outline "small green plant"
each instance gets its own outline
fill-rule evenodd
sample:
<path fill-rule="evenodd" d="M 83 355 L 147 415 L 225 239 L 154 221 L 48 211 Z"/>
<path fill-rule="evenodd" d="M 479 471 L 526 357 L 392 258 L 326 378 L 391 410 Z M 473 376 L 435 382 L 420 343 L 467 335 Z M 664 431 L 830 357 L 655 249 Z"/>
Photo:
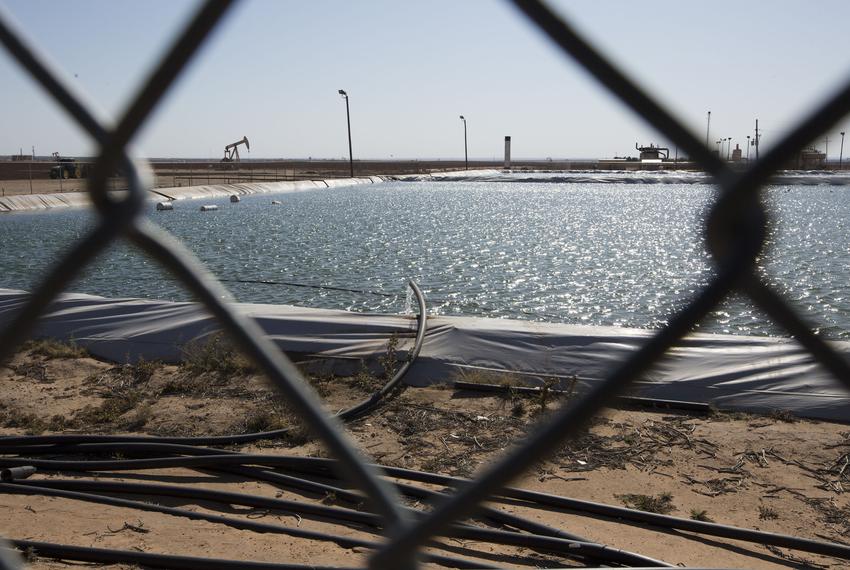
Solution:
<path fill-rule="evenodd" d="M 183 349 L 183 358 L 181 366 L 186 372 L 192 375 L 213 374 L 223 377 L 240 376 L 245 376 L 255 372 L 255 366 L 220 334 L 215 334 L 205 342 L 195 342 L 187 344 Z"/>
<path fill-rule="evenodd" d="M 538 408 L 535 412 L 538 414 L 546 413 L 548 407 L 552 400 L 554 395 L 553 390 L 558 383 L 557 379 L 551 378 L 546 378 L 539 390 L 537 398 L 537 402 Z"/>
<path fill-rule="evenodd" d="M 673 495 L 666 492 L 656 496 L 652 496 L 643 494 L 632 494 L 614 495 L 619 499 L 628 507 L 652 513 L 665 514 L 672 512 L 675 508 L 672 503 Z"/>
<path fill-rule="evenodd" d="M 693 520 L 705 522 L 714 522 L 708 515 L 707 510 L 691 509 L 690 514 L 690 518 Z"/>
<path fill-rule="evenodd" d="M 379 362 L 381 366 L 385 380 L 389 380 L 394 375 L 398 365 L 398 361 L 396 353 L 398 347 L 399 341 L 397 333 L 393 332 L 389 338 L 387 344 L 386 349 L 383 355 L 379 357 Z"/>
<path fill-rule="evenodd" d="M 759 520 L 774 520 L 779 518 L 778 513 L 772 508 L 761 505 L 759 508 Z"/>
<path fill-rule="evenodd" d="M 43 357 L 47 359 L 69 358 L 80 358 L 88 355 L 86 350 L 78 346 L 72 341 L 66 343 L 53 339 L 38 339 L 29 341 L 24 345 L 23 349 L 29 351 L 31 355 Z"/>
<path fill-rule="evenodd" d="M 360 366 L 356 374 L 351 379 L 352 385 L 366 392 L 374 392 L 380 389 L 385 383 L 384 381 L 371 372 L 364 361 L 360 361 Z"/>

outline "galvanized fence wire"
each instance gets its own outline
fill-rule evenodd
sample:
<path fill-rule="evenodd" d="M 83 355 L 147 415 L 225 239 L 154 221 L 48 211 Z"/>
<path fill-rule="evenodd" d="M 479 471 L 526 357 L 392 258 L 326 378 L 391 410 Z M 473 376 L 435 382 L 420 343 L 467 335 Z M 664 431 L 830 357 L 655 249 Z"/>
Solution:
<path fill-rule="evenodd" d="M 809 351 L 840 382 L 850 389 L 850 367 L 759 274 L 756 263 L 765 239 L 768 215 L 761 201 L 762 187 L 796 152 L 850 112 L 850 81 L 807 117 L 771 151 L 742 174 L 733 171 L 678 121 L 543 3 L 537 0 L 512 0 L 516 7 L 559 47 L 631 109 L 678 146 L 713 176 L 720 193 L 709 214 L 705 236 L 716 265 L 716 275 L 698 294 L 632 356 L 614 368 L 605 380 L 537 427 L 524 443 L 415 521 L 408 516 L 396 492 L 349 442 L 340 425 L 321 410 L 320 403 L 292 363 L 275 349 L 255 323 L 231 310 L 228 292 L 177 239 L 141 216 L 145 192 L 151 187 L 149 168 L 130 158 L 129 144 L 156 105 L 233 4 L 232 0 L 210 0 L 202 6 L 145 83 L 114 129 L 95 116 L 93 109 L 31 45 L 9 16 L 0 9 L 0 40 L 15 59 L 59 103 L 100 146 L 100 154 L 89 181 L 89 192 L 100 216 L 98 226 L 79 242 L 53 267 L 0 337 L 0 361 L 7 359 L 28 336 L 49 304 L 111 243 L 123 237 L 170 270 L 218 320 L 221 325 L 277 387 L 339 461 L 344 476 L 368 497 L 371 506 L 383 519 L 388 535 L 385 545 L 370 558 L 370 568 L 411 568 L 416 566 L 416 554 L 427 541 L 474 512 L 480 504 L 575 433 L 612 398 L 648 370 L 734 290 L 743 293 Z M 108 175 L 118 167 L 126 172 L 129 190 L 120 200 L 107 193 Z"/>

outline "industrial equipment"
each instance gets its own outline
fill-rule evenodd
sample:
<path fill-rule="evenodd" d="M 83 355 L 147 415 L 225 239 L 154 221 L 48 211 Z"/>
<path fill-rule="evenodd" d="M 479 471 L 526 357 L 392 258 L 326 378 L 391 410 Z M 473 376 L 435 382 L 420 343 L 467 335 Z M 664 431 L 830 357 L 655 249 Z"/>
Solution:
<path fill-rule="evenodd" d="M 641 147 L 636 142 L 635 147 L 640 153 L 640 160 L 643 162 L 660 162 L 669 158 L 669 149 L 666 147 L 655 146 L 651 144 L 647 147 Z"/>
<path fill-rule="evenodd" d="M 240 161 L 238 147 L 243 144 L 246 146 L 246 149 L 250 150 L 250 146 L 247 137 L 243 136 L 243 139 L 227 145 L 224 149 L 224 156 L 221 162 L 236 162 Z"/>
<path fill-rule="evenodd" d="M 74 158 L 61 158 L 58 152 L 53 152 L 53 156 L 57 164 L 50 169 L 50 179 L 86 178 L 88 174 L 88 164 L 79 164 Z"/>

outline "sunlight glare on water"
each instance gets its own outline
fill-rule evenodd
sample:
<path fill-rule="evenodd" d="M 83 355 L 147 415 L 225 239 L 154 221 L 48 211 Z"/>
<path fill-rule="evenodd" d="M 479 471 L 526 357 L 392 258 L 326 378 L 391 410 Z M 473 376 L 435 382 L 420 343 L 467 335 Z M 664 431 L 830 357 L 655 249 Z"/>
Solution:
<path fill-rule="evenodd" d="M 151 218 L 185 242 L 241 301 L 379 312 L 416 312 L 406 284 L 412 277 L 424 290 L 431 314 L 468 315 L 579 324 L 658 328 L 708 282 L 713 270 L 701 236 L 705 213 L 715 191 L 705 183 L 662 184 L 515 182 L 501 180 L 489 182 L 392 182 L 281 195 L 282 206 L 271 207 L 269 195 L 248 196 L 235 205 L 221 198 L 218 212 L 199 213 L 197 201 L 176 202 L 172 212 L 151 212 Z M 820 333 L 831 338 L 850 338 L 850 298 L 846 239 L 850 214 L 850 188 L 843 186 L 771 186 L 766 197 L 774 219 L 764 268 L 771 283 L 796 306 Z M 34 214 L 8 214 L 0 217 L 0 239 L 17 245 L 1 254 L 5 274 L 0 286 L 29 290 L 64 248 L 90 226 L 92 215 L 78 209 Z M 188 300 L 188 294 L 153 262 L 121 243 L 112 247 L 71 289 L 106 296 Z M 740 334 L 784 334 L 745 301 L 735 297 L 723 304 L 699 330 Z M 351 291 L 298 287 L 294 284 L 340 287 Z M 242 283 L 261 280 L 278 284 Z"/>

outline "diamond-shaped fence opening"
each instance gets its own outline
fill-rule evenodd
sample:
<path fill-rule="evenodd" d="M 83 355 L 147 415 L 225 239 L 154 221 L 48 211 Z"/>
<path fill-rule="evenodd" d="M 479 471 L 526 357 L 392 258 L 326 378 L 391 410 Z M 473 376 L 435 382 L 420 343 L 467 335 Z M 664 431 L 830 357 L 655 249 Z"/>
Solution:
<path fill-rule="evenodd" d="M 56 263 L 0 337 L 0 359 L 6 359 L 25 340 L 44 310 L 110 243 L 125 238 L 173 273 L 256 363 L 326 445 L 348 481 L 367 496 L 372 510 L 380 516 L 387 540 L 370 559 L 371 568 L 406 568 L 415 566 L 421 548 L 478 509 L 483 502 L 573 434 L 619 392 L 651 368 L 672 347 L 734 290 L 744 294 L 801 344 L 845 386 L 850 386 L 850 370 L 846 361 L 817 336 L 784 299 L 757 274 L 755 262 L 765 239 L 767 215 L 761 203 L 761 190 L 766 181 L 802 147 L 841 119 L 850 109 L 850 82 L 806 118 L 771 151 L 744 172 L 733 172 L 681 124 L 539 0 L 513 0 L 517 7 L 546 35 L 624 103 L 684 151 L 712 177 L 721 191 L 710 212 L 706 229 L 707 242 L 716 264 L 716 275 L 684 308 L 627 360 L 612 368 L 604 381 L 539 426 L 522 445 L 481 473 L 474 482 L 458 483 L 456 493 L 442 498 L 431 512 L 412 518 L 395 491 L 348 441 L 336 419 L 328 418 L 292 363 L 275 349 L 253 322 L 237 314 L 225 301 L 228 293 L 179 242 L 141 216 L 142 195 L 149 186 L 148 168 L 128 155 L 128 144 L 209 33 L 219 24 L 232 2 L 213 0 L 203 6 L 168 51 L 114 128 L 103 125 L 6 16 L 0 12 L 0 40 L 19 64 L 75 119 L 101 149 L 88 187 L 99 216 L 96 227 Z M 126 173 L 130 192 L 118 200 L 107 193 L 108 173 L 119 167 Z M 156 564 L 156 560 L 139 556 L 139 564 Z M 50 547 L 41 544 L 38 549 L 50 556 Z M 572 539 L 577 548 L 583 543 Z"/>

